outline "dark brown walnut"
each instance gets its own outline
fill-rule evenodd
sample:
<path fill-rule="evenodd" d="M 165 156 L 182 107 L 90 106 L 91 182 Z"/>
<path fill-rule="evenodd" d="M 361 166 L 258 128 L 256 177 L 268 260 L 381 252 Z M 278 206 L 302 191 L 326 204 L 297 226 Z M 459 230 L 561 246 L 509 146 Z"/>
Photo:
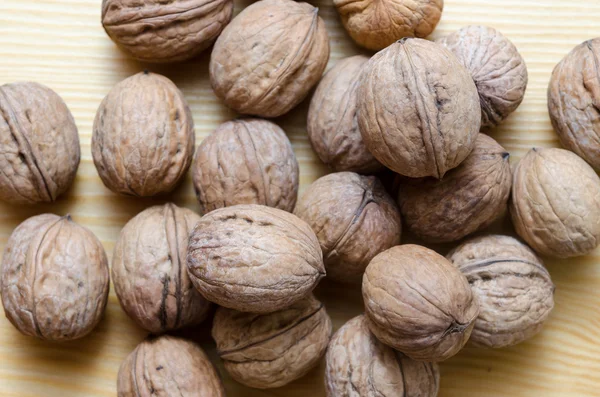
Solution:
<path fill-rule="evenodd" d="M 362 288 L 366 317 L 370 330 L 382 342 L 415 360 L 433 362 L 442 361 L 455 355 L 467 342 L 479 312 L 479 306 L 476 295 L 472 291 L 466 278 L 444 257 L 429 249 L 415 245 L 401 245 L 382 252 L 373 259 L 365 271 Z"/>
<path fill-rule="evenodd" d="M 212 52 L 209 68 L 211 85 L 216 95 L 228 106 L 239 113 L 268 117 L 276 117 L 284 114 L 300 103 L 319 80 L 327 64 L 329 57 L 329 42 L 324 22 L 317 14 L 318 9 L 306 3 L 289 0 L 261 0 L 245 8 L 224 30 L 216 42 Z"/>
<path fill-rule="evenodd" d="M 0 153 L 0 200 L 14 204 L 33 204 L 43 202 L 53 202 L 73 184 L 80 159 L 80 146 L 77 128 L 69 110 L 58 94 L 41 84 L 29 82 L 0 85 L 0 145 L 3 149 Z"/>
<path fill-rule="evenodd" d="M 529 339 L 540 331 L 554 306 L 554 287 L 549 274 L 542 262 L 528 246 L 509 236 L 492 235 L 472 239 L 464 243 L 448 254 L 448 258 L 467 278 L 480 303 L 480 312 L 473 329 L 469 342 L 477 346 L 499 348 L 514 345 Z"/>
<path fill-rule="evenodd" d="M 332 331 L 331 321 L 322 303 L 309 296 L 284 309 L 267 314 L 259 314 L 245 313 L 220 307 L 216 312 L 211 334 L 216 342 L 218 353 L 224 363 L 225 368 L 236 381 L 251 387 L 265 389 L 283 386 L 303 376 L 319 363 L 326 350 Z"/>
<path fill-rule="evenodd" d="M 415 178 L 430 176 L 441 179 L 447 171 L 459 165 L 473 149 L 480 126 L 481 114 L 477 90 L 469 73 L 446 48 L 426 40 L 413 38 L 401 40 L 374 55 L 364 68 L 358 90 L 358 120 L 362 137 L 369 151 L 385 166 L 402 175 Z"/>
<path fill-rule="evenodd" d="M 398 200 L 403 219 L 411 232 L 423 240 L 429 242 L 449 242 L 458 240 L 472 233 L 485 228 L 506 213 L 512 181 L 508 152 L 488 135 L 479 134 L 472 152 L 459 166 L 451 170 L 440 180 L 432 178 L 416 179 L 405 178 L 400 186 Z"/>
<path fill-rule="evenodd" d="M 563 149 L 552 148 L 548 149 L 534 148 L 518 163 L 514 173 L 510 209 L 513 223 L 518 234 L 539 254 L 562 258 L 584 255 L 595 249 L 600 242 L 600 178 L 588 164 L 575 154 Z"/>
<path fill-rule="evenodd" d="M 203 214 L 215 209 L 238 204 L 259 204 L 277 208 L 291 212 L 296 204 L 299 179 L 298 163 L 290 142 L 285 133 L 278 125 L 266 120 L 246 118 L 229 121 L 222 124 L 204 140 L 197 149 L 192 170 L 195 191 Z"/>
<path fill-rule="evenodd" d="M 72 221 L 70 216 L 62 217 L 51 214 L 42 214 L 27 219 L 14 230 L 7 243 L 2 261 L 0 288 L 5 314 L 10 321 L 22 334 L 52 341 L 66 341 L 81 338 L 90 333 L 100 321 L 106 306 L 109 288 L 109 271 L 107 258 L 101 243 L 93 233 Z"/>
<path fill-rule="evenodd" d="M 149 62 L 173 62 L 186 60 L 194 57 L 210 46 L 216 39 L 224 28 L 231 20 L 234 0 L 102 0 L 102 24 L 106 32 L 115 43 L 138 60 Z"/>
<path fill-rule="evenodd" d="M 181 91 L 166 77 L 154 73 L 144 72 L 130 77 L 117 84 L 103 100 L 97 112 L 93 127 L 92 152 L 94 163 L 104 184 L 114 192 L 127 195 L 144 197 L 167 193 L 173 190 L 184 176 L 192 160 L 194 149 L 194 127 L 191 113 Z"/>
<path fill-rule="evenodd" d="M 212 211 L 203 217 L 191 233 L 187 259 L 188 271 L 195 286 L 206 299 L 225 307 L 241 311 L 257 313 L 268 313 L 285 308 L 309 294 L 319 281 L 325 274 L 321 250 L 317 239 L 309 225 L 297 217 L 285 211 L 260 205 L 238 205 Z"/>
<path fill-rule="evenodd" d="M 375 176 L 363 176 L 349 172 L 341 172 L 327 175 L 316 180 L 301 197 L 294 213 L 310 225 L 320 242 L 328 277 L 338 282 L 360 282 L 365 269 L 373 257 L 382 251 L 399 244 L 401 235 L 401 220 L 399 211 L 393 199 L 388 195 L 380 181 Z"/>

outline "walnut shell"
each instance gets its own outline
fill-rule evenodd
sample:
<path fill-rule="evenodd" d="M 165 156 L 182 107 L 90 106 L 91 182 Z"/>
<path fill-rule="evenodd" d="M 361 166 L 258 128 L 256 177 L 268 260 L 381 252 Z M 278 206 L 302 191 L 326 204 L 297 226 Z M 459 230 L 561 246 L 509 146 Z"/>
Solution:
<path fill-rule="evenodd" d="M 167 77 L 147 72 L 143 72 L 130 77 L 117 84 L 103 100 L 98 110 L 94 121 L 92 141 L 92 152 L 94 163 L 104 184 L 114 192 L 128 195 L 145 197 L 171 192 L 184 177 L 192 160 L 195 139 L 192 115 L 181 92 Z"/>
<path fill-rule="evenodd" d="M 479 134 L 474 149 L 460 165 L 448 172 L 442 180 L 431 178 L 404 181 L 401 185 L 398 197 L 400 209 L 405 222 L 411 232 L 426 242 L 449 242 L 458 240 L 472 233 L 485 228 L 506 213 L 512 181 L 508 152 L 488 135 Z"/>
<path fill-rule="evenodd" d="M 554 306 L 554 287 L 549 274 L 542 262 L 529 247 L 509 236 L 492 235 L 472 239 L 464 243 L 448 254 L 448 258 L 467 278 L 480 303 L 480 312 L 473 329 L 469 343 L 479 346 L 498 348 L 514 345 L 532 337 L 540 331 Z"/>
<path fill-rule="evenodd" d="M 72 115 L 61 97 L 50 89 L 40 84 L 31 82 L 0 85 L 0 144 L 2 148 L 0 158 L 0 200 L 14 204 L 31 204 L 43 202 L 53 202 L 73 184 L 80 159 L 80 148 L 78 132 Z"/>
<path fill-rule="evenodd" d="M 142 61 L 160 63 L 181 61 L 193 58 L 211 45 L 231 19 L 233 11 L 233 0 L 102 0 L 102 24 L 106 32 L 113 41 L 135 58 Z"/>
<path fill-rule="evenodd" d="M 301 198 L 294 213 L 310 225 L 320 242 L 328 277 L 338 282 L 360 282 L 365 269 L 373 257 L 382 251 L 400 243 L 401 231 L 401 220 L 399 211 L 393 199 L 388 195 L 380 181 L 375 176 L 363 176 L 349 172 L 341 172 L 327 175 L 316 180 L 307 190 Z"/>
<path fill-rule="evenodd" d="M 495 29 L 484 26 L 467 26 L 437 41 L 452 52 L 463 66 L 467 68 L 475 82 L 479 95 L 481 106 L 482 127 L 492 127 L 497 125 L 518 107 L 522 101 L 525 93 L 528 80 L 527 68 L 524 59 L 511 41 Z"/>
<path fill-rule="evenodd" d="M 70 216 L 62 217 L 51 214 L 42 214 L 27 219 L 14 230 L 7 243 L 2 261 L 0 288 L 5 314 L 10 321 L 22 334 L 52 341 L 65 341 L 81 338 L 90 333 L 100 321 L 106 306 L 109 288 L 109 273 L 108 262 L 102 244 L 92 232 L 72 221 Z"/>
<path fill-rule="evenodd" d="M 406 396 L 437 397 L 440 377 L 438 364 L 415 361 L 409 358 L 378 341 L 369 330 L 365 317 L 361 315 L 350 320 L 335 333 L 328 347 L 326 359 L 325 382 L 328 397 L 402 397 Z"/>
<path fill-rule="evenodd" d="M 303 376 L 319 363 L 326 350 L 332 331 L 331 321 L 322 303 L 310 295 L 285 309 L 267 314 L 259 314 L 245 313 L 220 307 L 215 315 L 212 331 L 212 335 L 216 342 L 218 353 L 224 363 L 225 368 L 236 381 L 251 387 L 263 389 L 279 387 L 287 384 Z"/>
<path fill-rule="evenodd" d="M 192 170 L 195 191 L 203 214 L 215 209 L 238 204 L 260 204 L 292 212 L 296 203 L 299 179 L 299 167 L 290 142 L 285 133 L 280 127 L 270 121 L 258 119 L 238 119 L 223 123 L 202 142 L 197 150 Z"/>
<path fill-rule="evenodd" d="M 212 52 L 209 68 L 211 84 L 216 95 L 229 107 L 240 113 L 268 117 L 276 117 L 284 114 L 300 103 L 319 80 L 327 64 L 329 57 L 329 42 L 324 22 L 317 14 L 318 9 L 306 3 L 289 0 L 261 0 L 245 8 L 225 29 L 216 42 Z"/>
<path fill-rule="evenodd" d="M 165 335 L 157 337 L 151 337 L 140 343 L 133 352 L 129 354 L 119 368 L 117 383 L 117 389 L 118 397 L 134 397 L 145 396 L 168 397 L 172 396 L 189 397 L 225 397 L 225 392 L 218 373 L 201 348 L 192 342 L 176 337 Z"/>
<path fill-rule="evenodd" d="M 404 176 L 413 177 L 433 176 L 439 179 L 449 170 L 459 165 L 473 149 L 480 126 L 481 116 L 479 100 L 476 87 L 469 73 L 446 48 L 426 40 L 413 38 L 401 40 L 374 55 L 364 68 L 358 88 L 358 120 L 362 137 L 368 149 L 383 165 Z"/>
<path fill-rule="evenodd" d="M 415 360 L 435 362 L 447 359 L 456 354 L 466 343 L 469 338 L 479 311 L 477 298 L 472 291 L 466 278 L 444 257 L 429 249 L 415 245 L 400 245 L 385 251 L 375 257 L 366 269 L 363 280 L 362 291 L 369 328 L 379 340 Z"/>
<path fill-rule="evenodd" d="M 534 148 L 518 163 L 514 173 L 510 209 L 513 222 L 517 233 L 539 254 L 563 258 L 584 255 L 595 249 L 600 241 L 600 178 L 588 164 L 575 154 L 563 149 L 552 148 L 548 149 Z"/>
<path fill-rule="evenodd" d="M 191 233 L 187 261 L 190 277 L 195 286 L 205 298 L 222 306 L 241 311 L 257 313 L 268 313 L 285 308 L 309 294 L 321 278 L 325 276 L 321 250 L 317 238 L 306 223 L 290 213 L 277 209 L 259 205 L 238 205 L 215 210 L 204 216 Z"/>

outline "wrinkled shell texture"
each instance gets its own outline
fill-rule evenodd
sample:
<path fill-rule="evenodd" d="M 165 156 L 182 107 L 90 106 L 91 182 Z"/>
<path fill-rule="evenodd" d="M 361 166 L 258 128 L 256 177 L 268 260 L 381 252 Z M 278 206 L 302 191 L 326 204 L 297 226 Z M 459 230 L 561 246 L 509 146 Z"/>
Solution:
<path fill-rule="evenodd" d="M 337 171 L 352 171 L 362 173 L 368 173 L 380 170 L 382 166 L 367 149 L 362 139 L 358 125 L 357 112 L 356 94 L 361 72 L 363 67 L 369 59 L 366 55 L 358 55 L 340 60 L 332 69 L 328 71 L 320 82 L 312 98 L 308 113 L 307 128 L 309 139 L 313 148 L 322 162 Z"/>
<path fill-rule="evenodd" d="M 499 348 L 513 345 L 525 341 L 539 332 L 554 306 L 554 287 L 549 273 L 541 261 L 528 246 L 509 236 L 492 235 L 469 240 L 448 254 L 448 258 L 467 278 L 480 303 L 480 312 L 468 342 L 478 346 Z"/>
<path fill-rule="evenodd" d="M 299 180 L 299 167 L 290 142 L 285 133 L 280 127 L 270 121 L 258 119 L 239 119 L 224 123 L 201 143 L 197 150 L 192 170 L 195 190 L 203 214 L 215 209 L 240 204 L 260 204 L 292 212 L 296 203 Z"/>
<path fill-rule="evenodd" d="M 225 368 L 235 380 L 248 386 L 262 389 L 279 387 L 303 376 L 319 363 L 326 350 L 332 331 L 331 321 L 322 304 L 311 296 L 297 302 L 285 309 L 267 314 L 259 314 L 245 313 L 220 307 L 215 314 L 212 333 L 217 345 L 218 353 L 224 363 Z"/>
<path fill-rule="evenodd" d="M 63 100 L 52 90 L 38 83 L 26 82 L 0 86 L 0 145 L 3 149 L 0 153 L 0 200 L 15 204 L 32 204 L 42 202 L 53 202 L 70 187 L 74 179 L 80 160 L 80 147 L 78 133 L 73 117 Z"/>
<path fill-rule="evenodd" d="M 216 39 L 226 25 L 230 22 L 233 11 L 233 0 L 102 0 L 102 23 L 107 34 L 123 49 L 139 60 L 151 62 L 168 62 L 181 61 L 192 58 L 210 46 Z"/>
<path fill-rule="evenodd" d="M 200 216 L 189 210 L 169 203 L 162 206 L 156 206 L 148 208 L 129 221 L 122 230 L 115 246 L 112 263 L 112 277 L 115 290 L 122 308 L 139 326 L 155 334 L 161 333 L 200 323 L 207 315 L 209 304 L 196 290 L 192 284 L 187 273 L 186 258 L 189 235 L 196 223 L 200 220 Z"/>
<path fill-rule="evenodd" d="M 294 213 L 308 223 L 312 228 L 320 242 L 328 278 L 342 282 L 360 282 L 365 269 L 373 257 L 382 251 L 399 244 L 401 233 L 401 222 L 399 210 L 394 201 L 387 193 L 379 180 L 373 176 L 364 176 L 349 172 L 341 172 L 327 175 L 316 180 L 306 191 L 299 201 Z"/>
<path fill-rule="evenodd" d="M 196 226 L 190 237 L 187 261 L 189 274 L 196 288 L 210 301 L 235 310 L 257 313 L 268 313 L 285 308 L 309 294 L 321 278 L 325 276 L 322 254 L 318 241 L 310 226 L 296 216 L 281 210 L 259 205 L 239 205 L 216 210 L 204 216 Z"/>
<path fill-rule="evenodd" d="M 465 160 L 457 167 L 448 172 L 442 180 L 431 178 L 407 181 L 401 185 L 398 199 L 403 218 L 410 231 L 427 242 L 449 242 L 458 240 L 489 225 L 506 213 L 512 181 L 508 152 L 488 135 L 479 134 L 473 150 Z"/>
<path fill-rule="evenodd" d="M 546 149 L 536 148 L 529 151 L 523 159 L 518 163 L 514 173 L 510 209 L 512 220 L 518 234 L 539 254 L 562 258 L 584 255 L 595 249 L 600 241 L 600 178 L 588 164 L 575 154 L 566 150 L 554 148 Z"/>
<path fill-rule="evenodd" d="M 456 354 L 467 342 L 479 311 L 479 306 L 467 280 L 448 260 L 431 250 L 417 245 L 400 245 L 392 248 L 376 256 L 367 267 L 363 280 L 362 291 L 369 328 L 379 340 L 412 358 L 421 361 L 442 361 Z"/>
<path fill-rule="evenodd" d="M 109 288 L 109 271 L 107 258 L 100 241 L 87 229 L 78 225 L 67 217 L 61 217 L 51 214 L 43 214 L 28 219 L 19 225 L 10 236 L 4 252 L 0 285 L 3 306 L 6 315 L 13 325 L 23 334 L 46 340 L 59 341 L 73 340 L 88 335 L 99 322 L 105 310 Z"/>
<path fill-rule="evenodd" d="M 306 3 L 289 0 L 262 0 L 247 7 L 226 27 L 216 42 L 212 52 L 209 68 L 211 84 L 215 93 L 225 104 L 239 113 L 268 117 L 276 117 L 284 114 L 300 103 L 319 80 L 327 64 L 329 57 L 329 41 L 324 22 L 317 14 L 318 9 Z"/>
<path fill-rule="evenodd" d="M 513 43 L 507 38 L 495 29 L 484 26 L 467 26 L 437 41 L 448 48 L 468 70 L 471 74 L 477 88 L 481 105 L 482 127 L 492 127 L 497 125 L 518 107 L 522 101 L 525 93 L 528 80 L 527 68 L 524 60 Z"/>
<path fill-rule="evenodd" d="M 472 150 L 479 130 L 481 120 L 479 99 L 475 85 L 468 72 L 451 53 L 442 46 L 426 40 L 413 38 L 399 41 L 374 55 L 363 70 L 358 90 L 358 118 L 361 134 L 370 152 L 385 166 L 402 175 L 415 178 L 430 176 L 441 178 L 449 170 L 459 165 Z"/>
<path fill-rule="evenodd" d="M 218 373 L 202 349 L 192 342 L 180 338 L 169 336 L 162 336 L 154 338 L 150 338 L 139 344 L 120 366 L 117 382 L 117 397 L 135 397 L 144 396 L 169 397 L 173 396 L 186 397 L 225 397 L 225 392 Z"/>
<path fill-rule="evenodd" d="M 117 84 L 103 100 L 97 112 L 93 127 L 92 152 L 94 163 L 104 184 L 114 192 L 127 195 L 144 197 L 167 193 L 173 190 L 184 176 L 192 161 L 195 139 L 192 116 L 183 95 L 173 83 L 165 77 L 157 74 L 142 72 L 128 78 Z"/>

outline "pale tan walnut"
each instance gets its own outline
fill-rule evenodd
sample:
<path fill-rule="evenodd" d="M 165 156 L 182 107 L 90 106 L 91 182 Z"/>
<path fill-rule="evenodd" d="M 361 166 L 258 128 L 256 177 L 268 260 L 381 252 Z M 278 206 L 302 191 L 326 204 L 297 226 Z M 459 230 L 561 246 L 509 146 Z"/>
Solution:
<path fill-rule="evenodd" d="M 266 314 L 245 313 L 220 307 L 215 315 L 212 331 L 212 335 L 216 343 L 218 353 L 224 363 L 225 368 L 236 381 L 251 387 L 263 389 L 281 387 L 303 376 L 318 364 L 325 353 L 332 331 L 331 321 L 322 303 L 310 295 L 285 309 Z"/>
<path fill-rule="evenodd" d="M 595 249 L 600 241 L 600 178 L 588 164 L 574 153 L 563 149 L 551 148 L 535 148 L 530 150 L 517 165 L 514 173 L 510 209 L 513 223 L 518 234 L 539 254 L 562 258 L 584 255 Z"/>
<path fill-rule="evenodd" d="M 327 175 L 316 180 L 307 190 L 299 201 L 294 213 L 309 224 L 319 239 L 328 277 L 335 281 L 351 283 L 360 282 L 365 269 L 373 257 L 382 251 L 399 244 L 401 235 L 401 222 L 400 213 L 394 201 L 377 178 L 373 176 L 363 176 L 350 172 L 341 172 Z"/>
<path fill-rule="evenodd" d="M 216 39 L 224 28 L 231 21 L 233 10 L 233 0 L 102 0 L 102 24 L 109 37 L 120 47 L 137 59 L 142 61 L 159 63 L 183 61 L 194 57 L 209 47 Z"/>
<path fill-rule="evenodd" d="M 299 167 L 290 142 L 285 133 L 278 125 L 266 120 L 248 118 L 229 121 L 222 124 L 204 140 L 197 149 L 192 170 L 195 191 L 203 214 L 215 209 L 240 204 L 260 204 L 292 212 L 296 203 L 299 179 Z"/>
<path fill-rule="evenodd" d="M 326 358 L 325 383 L 328 397 L 403 397 L 407 396 L 424 397 L 437 397 L 440 378 L 438 364 L 412 360 L 401 353 L 381 343 L 370 331 L 364 314 L 350 320 L 345 324 L 334 334 L 328 347 Z"/>
<path fill-rule="evenodd" d="M 469 73 L 458 61 L 455 56 L 442 46 L 423 39 L 412 38 L 401 40 L 374 55 L 364 68 L 358 88 L 358 121 L 362 137 L 369 151 L 385 166 L 402 175 L 415 178 L 430 176 L 440 179 L 449 170 L 459 165 L 471 152 L 480 129 L 481 115 L 479 99 L 476 87 Z"/>
<path fill-rule="evenodd" d="M 257 313 L 268 313 L 285 308 L 309 294 L 325 274 L 321 250 L 317 238 L 308 224 L 294 215 L 282 210 L 259 205 L 239 205 L 215 210 L 202 217 L 191 234 L 187 259 L 188 271 L 195 286 L 206 299 L 222 306 L 241 311 Z"/>
<path fill-rule="evenodd" d="M 136 397 L 145 396 L 168 397 L 174 396 L 185 397 L 225 397 L 225 391 L 218 373 L 201 348 L 194 343 L 181 338 L 166 335 L 157 337 L 150 337 L 139 344 L 132 353 L 128 355 L 119 368 L 117 383 L 117 397 Z"/>
<path fill-rule="evenodd" d="M 479 304 L 466 278 L 446 258 L 427 248 L 415 245 L 400 245 L 385 251 L 375 257 L 365 271 L 362 288 L 366 317 L 370 330 L 382 342 L 418 361 L 436 362 L 445 360 L 456 354 L 467 343 L 479 311 Z"/>
<path fill-rule="evenodd" d="M 102 244 L 92 232 L 72 221 L 70 216 L 61 217 L 51 214 L 42 214 L 27 219 L 14 230 L 8 241 L 3 255 L 0 282 L 0 290 L 5 313 L 8 319 L 22 334 L 52 341 L 66 341 L 81 338 L 90 333 L 100 321 L 106 306 L 109 288 L 109 271 L 107 258 Z"/>
<path fill-rule="evenodd" d="M 78 132 L 72 115 L 61 97 L 49 88 L 35 82 L 21 82 L 0 86 L 0 145 L 2 149 L 0 153 L 0 200 L 14 204 L 32 204 L 44 202 L 53 202 L 71 186 L 75 178 L 80 159 L 80 148 Z"/>
<path fill-rule="evenodd" d="M 508 236 L 492 235 L 472 239 L 464 243 L 448 254 L 448 258 L 467 278 L 480 303 L 480 312 L 468 342 L 477 346 L 499 348 L 518 344 L 540 332 L 554 305 L 554 287 L 549 273 L 541 261 L 529 247 L 514 238 Z"/>
<path fill-rule="evenodd" d="M 94 163 L 104 184 L 114 192 L 126 195 L 145 197 L 168 193 L 174 189 L 183 178 L 192 161 L 195 139 L 193 122 L 190 110 L 180 90 L 167 77 L 147 72 L 142 72 L 128 78 L 114 86 L 102 102 L 98 110 L 94 121 L 92 141 L 92 152 Z"/>
<path fill-rule="evenodd" d="M 400 186 L 398 200 L 403 219 L 411 232 L 423 240 L 429 242 L 448 242 L 455 241 L 484 228 L 506 214 L 512 181 L 508 152 L 488 135 L 479 134 L 472 152 L 459 166 L 451 170 L 440 181 L 434 178 L 414 179 L 405 178 Z"/>
<path fill-rule="evenodd" d="M 240 113 L 268 117 L 276 117 L 284 114 L 300 103 L 319 80 L 327 64 L 329 57 L 329 41 L 324 22 L 317 14 L 318 9 L 306 3 L 289 0 L 261 0 L 245 8 L 224 30 L 216 42 L 212 52 L 209 68 L 211 85 L 215 93 L 227 106 Z"/>

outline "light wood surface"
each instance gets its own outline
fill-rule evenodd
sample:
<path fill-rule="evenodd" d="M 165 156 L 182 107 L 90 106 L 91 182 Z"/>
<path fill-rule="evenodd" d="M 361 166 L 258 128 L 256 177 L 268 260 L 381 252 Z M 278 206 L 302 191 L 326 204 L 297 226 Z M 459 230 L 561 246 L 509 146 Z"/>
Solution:
<path fill-rule="evenodd" d="M 182 89 L 193 112 L 198 143 L 220 123 L 235 116 L 215 99 L 208 81 L 208 51 L 193 62 L 172 66 L 144 65 L 130 59 L 109 40 L 100 24 L 100 0 L 0 0 L 0 84 L 26 80 L 38 81 L 54 89 L 63 97 L 75 117 L 81 138 L 82 160 L 74 187 L 55 204 L 31 207 L 17 207 L 0 204 L 0 250 L 4 246 L 13 228 L 28 217 L 40 213 L 72 214 L 73 218 L 96 233 L 102 241 L 110 258 L 117 235 L 124 224 L 139 211 L 162 200 L 139 200 L 116 196 L 103 186 L 92 163 L 90 145 L 93 118 L 99 103 L 115 83 L 145 68 L 167 75 Z M 442 364 L 441 396 L 591 396 L 600 394 L 600 258 L 598 249 L 594 255 L 564 261 L 546 260 L 556 286 L 556 306 L 544 331 L 530 341 L 509 349 L 491 350 L 466 349 L 457 356 Z M 442 21 L 432 37 L 438 37 L 469 24 L 485 24 L 497 28 L 514 42 L 526 60 L 529 72 L 529 83 L 525 100 L 516 113 L 490 134 L 511 152 L 513 164 L 532 146 L 557 146 L 558 142 L 549 122 L 546 106 L 546 88 L 552 68 L 572 47 L 589 38 L 600 36 L 600 0 L 446 0 Z M 0 397 L 61 396 L 115 396 L 117 371 L 121 361 L 146 335 L 123 314 L 112 290 L 105 318 L 95 332 L 84 340 L 62 344 L 45 343 L 20 335 L 2 315 L 0 319 Z M 323 366 L 285 388 L 267 391 L 257 391 L 242 387 L 231 380 L 217 362 L 206 325 L 186 334 L 200 341 L 217 364 L 226 384 L 228 396 L 324 396 Z M 301 165 L 301 190 L 326 171 L 312 152 L 305 131 L 306 103 L 277 121 L 288 133 Z M 325 283 L 317 288 L 317 295 L 324 300 L 337 328 L 347 320 L 363 311 L 359 290 Z M 341 26 L 331 0 L 314 0 L 327 24 L 332 48 L 330 66 L 340 58 L 360 52 L 352 43 Z M 198 210 L 189 177 L 170 199 L 179 204 Z M 251 2 L 236 0 L 236 13 Z M 510 230 L 510 224 L 506 221 L 498 227 Z"/>

